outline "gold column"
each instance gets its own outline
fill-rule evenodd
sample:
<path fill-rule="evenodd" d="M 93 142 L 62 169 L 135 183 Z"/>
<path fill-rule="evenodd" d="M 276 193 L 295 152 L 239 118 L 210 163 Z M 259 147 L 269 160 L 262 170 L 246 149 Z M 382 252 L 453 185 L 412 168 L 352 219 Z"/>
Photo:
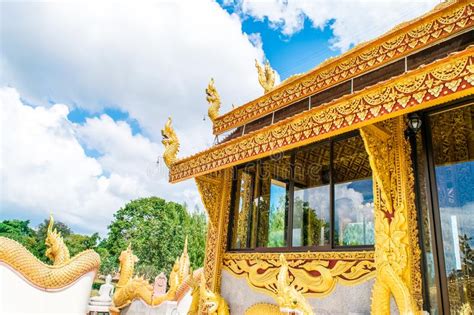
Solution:
<path fill-rule="evenodd" d="M 212 292 L 220 292 L 220 281 L 222 261 L 222 256 L 225 250 L 227 237 L 227 233 L 229 214 L 231 185 L 232 181 L 232 170 L 231 168 L 206 175 L 200 176 L 195 178 L 196 183 L 209 219 L 206 244 L 206 249 L 204 265 L 204 274 L 207 286 Z"/>
<path fill-rule="evenodd" d="M 421 310 L 422 306 L 420 260 L 420 250 L 418 245 L 417 226 L 414 189 L 414 178 L 410 156 L 410 147 L 404 135 L 406 126 L 404 117 L 397 117 L 382 123 L 361 128 L 361 133 L 365 147 L 368 153 L 374 179 L 375 229 L 375 251 L 376 279 L 372 293 L 372 314 L 390 314 L 390 295 L 393 295 L 399 310 L 401 314 L 414 314 Z"/>

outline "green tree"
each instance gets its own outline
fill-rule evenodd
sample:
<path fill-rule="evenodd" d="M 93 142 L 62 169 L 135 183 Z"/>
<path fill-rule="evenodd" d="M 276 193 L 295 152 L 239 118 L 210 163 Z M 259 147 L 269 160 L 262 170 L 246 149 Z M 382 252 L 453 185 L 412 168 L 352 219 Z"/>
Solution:
<path fill-rule="evenodd" d="M 131 242 L 134 253 L 139 259 L 136 270 L 152 277 L 163 271 L 168 275 L 177 257 L 182 253 L 185 238 L 187 235 L 189 244 L 188 249 L 192 267 L 197 268 L 202 266 L 204 254 L 206 223 L 204 215 L 199 213 L 189 214 L 185 206 L 172 202 L 167 202 L 161 198 L 153 197 L 131 201 L 114 214 L 114 219 L 109 228 L 108 238 L 104 245 L 110 255 L 108 259 L 113 259 L 118 265 L 118 256 Z"/>
<path fill-rule="evenodd" d="M 0 235 L 17 241 L 36 256 L 38 256 L 37 247 L 38 247 L 37 242 L 36 232 L 29 227 L 29 220 L 21 221 L 23 220 L 5 220 L 2 222 L 0 222 Z"/>
<path fill-rule="evenodd" d="M 17 241 L 21 244 L 39 259 L 45 262 L 50 262 L 45 255 L 46 248 L 45 241 L 47 234 L 47 228 L 49 224 L 49 219 L 45 219 L 38 227 L 36 231 L 30 228 L 28 220 L 24 221 L 20 220 L 6 220 L 0 223 L 0 236 L 4 236 Z M 87 249 L 97 249 L 97 244 L 100 238 L 97 232 L 90 236 L 73 233 L 71 229 L 64 223 L 55 221 L 54 228 L 60 231 L 69 250 L 72 257 L 81 252 Z"/>

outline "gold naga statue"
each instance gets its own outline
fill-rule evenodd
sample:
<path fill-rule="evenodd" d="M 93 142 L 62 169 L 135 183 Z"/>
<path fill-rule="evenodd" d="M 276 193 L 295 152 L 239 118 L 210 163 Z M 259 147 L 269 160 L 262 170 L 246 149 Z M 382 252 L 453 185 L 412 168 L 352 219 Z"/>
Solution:
<path fill-rule="evenodd" d="M 49 224 L 47 230 L 47 238 L 46 236 L 45 244 L 47 247 L 45 254 L 53 263 L 53 265 L 59 265 L 64 263 L 70 260 L 70 254 L 68 249 L 64 242 L 60 232 L 55 229 L 53 230 L 54 223 L 54 219 L 52 215 L 50 215 L 50 219 Z"/>
<path fill-rule="evenodd" d="M 209 104 L 208 113 L 208 115 L 212 122 L 214 122 L 217 117 L 219 116 L 219 112 L 221 105 L 221 101 L 220 96 L 215 87 L 213 78 L 212 77 L 206 89 L 206 99 Z"/>
<path fill-rule="evenodd" d="M 310 305 L 301 293 L 296 290 L 294 286 L 290 284 L 288 263 L 282 253 L 280 257 L 281 266 L 278 274 L 277 289 L 277 296 L 276 300 L 278 305 L 266 303 L 259 303 L 252 306 L 246 310 L 245 315 L 279 315 L 283 314 L 296 313 L 304 315 L 312 315 L 314 314 Z M 215 292 L 213 292 L 207 288 L 204 275 L 201 273 L 199 279 L 190 280 L 188 283 L 193 289 L 192 294 L 192 302 L 189 310 L 188 315 L 196 315 L 200 314 L 215 315 L 229 315 L 230 313 L 228 305 L 222 296 Z"/>
<path fill-rule="evenodd" d="M 228 315 L 230 314 L 228 305 L 224 299 L 220 294 L 213 292 L 207 288 L 205 279 L 202 268 L 197 270 L 193 277 L 188 277 L 187 283 L 192 289 L 192 301 L 188 311 L 187 315 L 199 315 L 203 314 L 212 315 Z"/>
<path fill-rule="evenodd" d="M 265 95 L 267 93 L 274 88 L 275 84 L 275 72 L 271 67 L 267 59 L 266 63 L 265 61 L 263 68 L 255 58 L 255 65 L 257 69 L 258 73 L 258 78 L 260 85 L 263 87 Z"/>
<path fill-rule="evenodd" d="M 69 252 L 59 232 L 53 228 L 54 220 L 51 215 L 45 242 L 47 249 L 45 254 L 52 262 L 53 266 L 43 263 L 18 242 L 5 237 L 0 237 L 0 269 L 4 266 L 8 267 L 3 280 L 11 290 L 5 291 L 4 302 L 0 310 L 9 313 L 10 309 L 20 313 L 38 312 L 43 313 L 85 313 L 91 286 L 100 265 L 100 256 L 93 250 L 86 250 L 71 258 Z M 28 285 L 19 292 L 15 291 L 18 286 L 13 283 L 26 281 Z"/>
<path fill-rule="evenodd" d="M 163 158 L 167 166 L 170 167 L 174 162 L 176 160 L 180 145 L 179 140 L 172 126 L 172 122 L 171 117 L 169 117 L 164 127 L 161 131 L 163 139 L 162 140 L 162 144 L 164 145 L 165 149 L 163 154 Z"/>
<path fill-rule="evenodd" d="M 122 251 L 119 257 L 120 265 L 120 275 L 113 298 L 114 306 L 110 309 L 115 313 L 119 313 L 120 310 L 131 304 L 135 300 L 140 299 L 148 305 L 153 306 L 159 305 L 165 301 L 171 301 L 175 300 L 177 291 L 180 286 L 190 275 L 190 263 L 187 251 L 187 238 L 184 249 L 181 257 L 176 260 L 171 272 L 169 281 L 170 285 L 169 290 L 163 295 L 154 296 L 154 290 L 148 279 L 146 279 L 142 276 L 134 276 L 134 268 L 139 259 L 134 255 L 130 243 L 126 250 Z"/>
<path fill-rule="evenodd" d="M 208 315 L 228 315 L 230 314 L 228 305 L 221 295 L 208 289 L 205 281 L 205 277 L 201 277 L 200 292 L 200 296 L 202 305 L 201 309 Z"/>
<path fill-rule="evenodd" d="M 294 286 L 290 284 L 288 263 L 282 253 L 280 257 L 281 266 L 279 272 L 277 280 L 277 296 L 276 300 L 278 305 L 263 303 L 259 303 L 252 306 L 246 310 L 245 315 L 262 315 L 260 314 L 276 315 L 292 313 L 296 313 L 304 315 L 312 315 L 314 314 L 310 305 L 308 302 L 300 292 L 296 290 Z"/>

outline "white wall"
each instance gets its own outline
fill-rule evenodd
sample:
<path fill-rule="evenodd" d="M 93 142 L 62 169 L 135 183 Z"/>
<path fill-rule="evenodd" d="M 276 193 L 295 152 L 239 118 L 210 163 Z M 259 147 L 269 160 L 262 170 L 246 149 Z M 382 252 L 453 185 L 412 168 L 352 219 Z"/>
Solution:
<path fill-rule="evenodd" d="M 370 314 L 371 294 L 372 287 L 374 283 L 374 278 L 355 286 L 346 286 L 337 284 L 335 289 L 331 294 L 321 298 L 307 298 L 312 307 L 315 314 L 322 315 L 361 315 Z M 221 283 L 221 293 L 225 300 L 228 302 L 232 315 L 239 315 L 244 314 L 245 310 L 256 303 L 267 303 L 276 304 L 276 301 L 270 296 L 256 291 L 249 286 L 246 279 L 234 277 L 230 272 L 223 269 Z M 396 307 L 392 302 L 392 310 L 391 314 L 398 314 Z"/>
<path fill-rule="evenodd" d="M 74 283 L 68 287 L 60 290 L 47 292 L 36 287 L 22 277 L 15 271 L 5 264 L 0 262 L 0 314 L 4 315 L 17 314 L 86 314 L 86 310 L 91 290 L 92 283 L 95 277 L 95 272 L 91 271 L 80 278 Z"/>

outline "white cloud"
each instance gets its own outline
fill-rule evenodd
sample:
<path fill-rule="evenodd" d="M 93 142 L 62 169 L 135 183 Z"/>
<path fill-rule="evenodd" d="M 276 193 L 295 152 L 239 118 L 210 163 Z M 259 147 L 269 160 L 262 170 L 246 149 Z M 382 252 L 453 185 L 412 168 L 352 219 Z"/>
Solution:
<path fill-rule="evenodd" d="M 212 76 L 223 100 L 223 112 L 261 94 L 253 59 L 263 60 L 263 51 L 258 36 L 242 33 L 240 16 L 229 14 L 212 0 L 175 1 L 104 1 L 2 2 L 0 11 L 2 47 L 0 54 L 0 85 L 16 89 L 1 89 L 2 123 L 2 178 L 1 199 L 4 204 L 15 205 L 41 215 L 53 210 L 65 222 L 82 226 L 86 229 L 105 231 L 113 212 L 130 199 L 155 195 L 179 202 L 187 202 L 190 208 L 201 202 L 193 181 L 173 185 L 167 184 L 167 171 L 155 161 L 162 153 L 160 130 L 170 114 L 182 144 L 180 156 L 185 156 L 211 145 L 213 141 L 210 121 L 201 119 L 207 112 L 204 90 Z M 83 124 L 75 124 L 68 120 L 67 115 L 75 106 L 96 113 L 101 113 L 105 107 L 114 107 L 126 112 L 139 123 L 143 133 L 134 135 L 126 122 L 115 121 L 105 114 L 88 120 Z M 99 156 L 87 155 L 88 150 L 100 152 Z M 25 106 L 31 103 L 38 107 Z"/>
<path fill-rule="evenodd" d="M 0 32 L 2 46 L 1 66 L 4 73 L 0 83 L 17 88 L 25 99 L 36 104 L 46 104 L 50 101 L 72 105 L 99 112 L 105 106 L 115 106 L 128 113 L 139 122 L 145 133 L 156 142 L 160 136 L 160 130 L 169 115 L 173 116 L 176 129 L 181 138 L 183 155 L 187 155 L 212 144 L 211 125 L 208 118 L 204 123 L 203 116 L 208 114 L 204 91 L 211 77 L 215 77 L 216 85 L 223 100 L 223 111 L 230 109 L 232 103 L 239 105 L 261 94 L 253 59 L 263 60 L 263 50 L 253 45 L 247 35 L 242 32 L 240 18 L 236 15 L 230 15 L 215 2 L 202 0 L 176 2 L 164 1 L 85 1 L 39 2 L 2 2 L 2 25 Z"/>
<path fill-rule="evenodd" d="M 270 0 L 266 1 L 256 0 L 242 0 L 233 2 L 237 12 L 246 16 L 251 16 L 259 20 L 267 20 L 270 26 L 281 31 L 285 35 L 289 36 L 303 29 L 305 18 L 309 19 L 313 27 L 322 29 L 330 25 L 334 36 L 331 47 L 343 51 L 348 50 L 351 46 L 378 36 L 389 30 L 399 23 L 412 19 L 426 12 L 440 2 L 439 0 L 341 0 L 337 1 L 327 0 L 308 1 L 304 0 Z"/>
<path fill-rule="evenodd" d="M 159 145 L 140 135 L 133 135 L 129 125 L 122 121 L 115 122 L 107 115 L 89 119 L 82 125 L 71 123 L 67 117 L 69 111 L 66 105 L 56 104 L 48 108 L 40 106 L 34 108 L 22 103 L 18 92 L 11 88 L 0 88 L 0 108 L 2 140 L 0 149 L 2 153 L 1 160 L 2 185 L 0 202 L 31 209 L 32 213 L 45 215 L 52 210 L 58 218 L 71 224 L 82 226 L 84 230 L 105 232 L 114 212 L 131 199 L 156 195 L 181 202 L 186 201 L 190 207 L 201 206 L 198 196 L 190 182 L 174 186 L 168 185 L 166 171 L 163 166 L 156 165 L 156 152 Z M 81 143 L 87 148 L 101 152 L 101 156 L 93 158 L 86 155 Z"/>

